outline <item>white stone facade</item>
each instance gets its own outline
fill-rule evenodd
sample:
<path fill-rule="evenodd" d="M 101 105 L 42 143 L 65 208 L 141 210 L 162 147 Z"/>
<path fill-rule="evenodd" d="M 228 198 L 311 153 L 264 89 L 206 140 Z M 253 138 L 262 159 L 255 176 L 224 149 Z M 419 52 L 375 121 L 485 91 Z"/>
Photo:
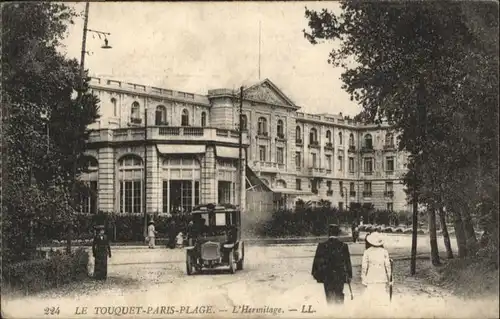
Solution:
<path fill-rule="evenodd" d="M 143 213 L 144 159 L 147 158 L 147 177 L 146 198 L 147 212 L 171 213 L 181 207 L 186 210 L 198 203 L 225 202 L 240 205 L 240 179 L 247 180 L 244 168 L 238 176 L 239 140 L 239 93 L 229 89 L 210 90 L 206 96 L 98 78 L 91 78 L 91 90 L 100 98 L 100 119 L 91 126 L 88 154 L 98 162 L 97 176 L 91 177 L 98 181 L 98 209 L 105 211 Z M 298 199 L 315 203 L 322 199 L 327 200 L 337 207 L 355 203 L 371 203 L 378 209 L 405 210 L 407 205 L 401 177 L 405 170 L 406 155 L 397 151 L 396 138 L 387 125 L 361 125 L 338 115 L 304 113 L 268 79 L 244 90 L 242 139 L 244 167 L 248 166 L 274 193 L 275 205 L 292 207 Z M 366 146 L 368 133 L 371 137 L 372 147 Z M 147 141 L 145 137 L 145 113 L 147 117 Z M 243 191 L 243 204 L 246 197 Z"/>

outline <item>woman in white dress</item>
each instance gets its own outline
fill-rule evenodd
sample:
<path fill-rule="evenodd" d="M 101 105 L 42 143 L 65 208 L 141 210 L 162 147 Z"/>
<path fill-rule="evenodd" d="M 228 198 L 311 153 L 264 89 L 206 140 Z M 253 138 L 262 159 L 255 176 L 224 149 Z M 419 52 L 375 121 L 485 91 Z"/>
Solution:
<path fill-rule="evenodd" d="M 392 271 L 390 263 L 389 253 L 383 246 L 383 240 L 379 232 L 374 232 L 367 236 L 366 240 L 370 247 L 365 250 L 362 260 L 362 272 L 361 274 L 362 284 L 366 286 L 363 300 L 367 303 L 368 309 L 375 307 L 385 306 L 389 305 L 389 293 L 387 290 L 387 284 L 390 284 L 391 272 Z"/>

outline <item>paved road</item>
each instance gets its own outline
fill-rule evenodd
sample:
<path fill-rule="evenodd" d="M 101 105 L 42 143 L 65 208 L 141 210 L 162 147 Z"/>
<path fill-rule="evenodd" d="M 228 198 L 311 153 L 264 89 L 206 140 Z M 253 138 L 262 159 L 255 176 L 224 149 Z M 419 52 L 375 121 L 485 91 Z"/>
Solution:
<path fill-rule="evenodd" d="M 118 311 L 132 313 L 138 317 L 202 317 L 208 314 L 192 314 L 193 311 L 207 312 L 214 317 L 249 317 L 252 313 L 244 315 L 243 311 L 258 307 L 263 313 L 252 315 L 312 318 L 320 316 L 340 316 L 338 310 L 326 307 L 322 285 L 316 283 L 309 274 L 315 249 L 314 245 L 287 246 L 247 247 L 245 269 L 232 275 L 223 270 L 192 276 L 185 276 L 184 250 L 153 249 L 115 249 L 110 264 L 108 281 L 102 284 L 94 281 L 74 284 L 61 290 L 47 292 L 35 296 L 2 300 L 3 313 L 25 318 L 51 317 L 44 314 L 44 307 L 59 307 L 60 314 L 55 317 L 65 318 L 74 317 L 115 317 L 109 312 Z M 417 282 L 396 283 L 393 306 L 398 309 L 392 316 L 422 317 L 424 309 L 430 315 L 449 317 L 453 310 L 460 317 L 467 317 L 467 312 L 461 311 L 457 313 L 457 305 L 464 305 L 458 301 L 450 303 L 450 298 L 444 298 L 436 291 L 422 286 Z M 364 244 L 349 244 L 356 275 L 352 286 L 355 299 L 351 301 L 346 287 L 346 303 L 341 316 L 377 316 L 373 309 L 368 310 L 362 295 L 363 289 L 359 282 L 359 267 Z M 386 246 L 394 257 L 400 257 L 409 251 L 406 240 L 388 239 Z M 418 253 L 428 253 L 428 247 L 423 240 Z M 144 308 L 99 308 L 95 307 L 118 307 L 122 306 L 140 306 Z M 469 312 L 473 309 L 486 309 L 483 304 L 468 307 Z M 83 312 L 82 306 L 87 306 L 87 313 L 79 316 L 76 312 Z M 470 317 L 480 317 L 476 310 Z M 422 300 L 426 306 L 422 310 Z"/>

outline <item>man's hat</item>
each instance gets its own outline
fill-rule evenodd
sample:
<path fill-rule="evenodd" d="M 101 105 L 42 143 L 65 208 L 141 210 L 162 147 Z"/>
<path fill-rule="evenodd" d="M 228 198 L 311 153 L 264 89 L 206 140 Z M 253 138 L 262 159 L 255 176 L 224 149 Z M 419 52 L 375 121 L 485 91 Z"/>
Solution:
<path fill-rule="evenodd" d="M 105 226 L 103 225 L 95 225 L 94 228 L 97 229 L 105 229 Z"/>
<path fill-rule="evenodd" d="M 154 224 L 154 220 L 151 220 L 151 222 L 150 220 L 148 224 Z"/>
<path fill-rule="evenodd" d="M 328 231 L 330 236 L 338 236 L 336 235 L 340 234 L 340 229 L 339 225 L 335 224 L 330 224 L 329 227 Z"/>
<path fill-rule="evenodd" d="M 384 242 L 379 232 L 373 232 L 366 237 L 366 241 L 373 246 L 378 247 L 382 246 L 384 243 Z"/>

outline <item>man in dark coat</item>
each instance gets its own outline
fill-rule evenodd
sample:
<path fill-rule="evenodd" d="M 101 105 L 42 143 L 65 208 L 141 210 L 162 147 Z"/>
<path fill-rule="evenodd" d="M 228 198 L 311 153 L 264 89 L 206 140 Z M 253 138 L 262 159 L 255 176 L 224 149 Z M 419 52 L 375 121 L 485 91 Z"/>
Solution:
<path fill-rule="evenodd" d="M 111 251 L 109 241 L 106 235 L 105 236 L 104 226 L 100 225 L 96 226 L 97 234 L 94 238 L 92 248 L 93 255 L 95 259 L 94 274 L 95 279 L 102 280 L 106 280 L 107 276 L 107 265 L 108 257 L 111 258 Z"/>
<path fill-rule="evenodd" d="M 177 234 L 177 226 L 173 218 L 172 218 L 168 227 L 168 239 L 167 246 L 172 249 L 175 248 L 175 241 Z"/>
<path fill-rule="evenodd" d="M 319 283 L 323 283 L 327 301 L 329 304 L 333 303 L 342 304 L 344 301 L 344 283 L 350 283 L 352 276 L 352 269 L 349 250 L 347 244 L 342 242 L 337 238 L 340 234 L 340 229 L 338 225 L 329 225 L 329 238 L 326 242 L 319 243 L 315 255 L 312 270 L 312 275 Z"/>

